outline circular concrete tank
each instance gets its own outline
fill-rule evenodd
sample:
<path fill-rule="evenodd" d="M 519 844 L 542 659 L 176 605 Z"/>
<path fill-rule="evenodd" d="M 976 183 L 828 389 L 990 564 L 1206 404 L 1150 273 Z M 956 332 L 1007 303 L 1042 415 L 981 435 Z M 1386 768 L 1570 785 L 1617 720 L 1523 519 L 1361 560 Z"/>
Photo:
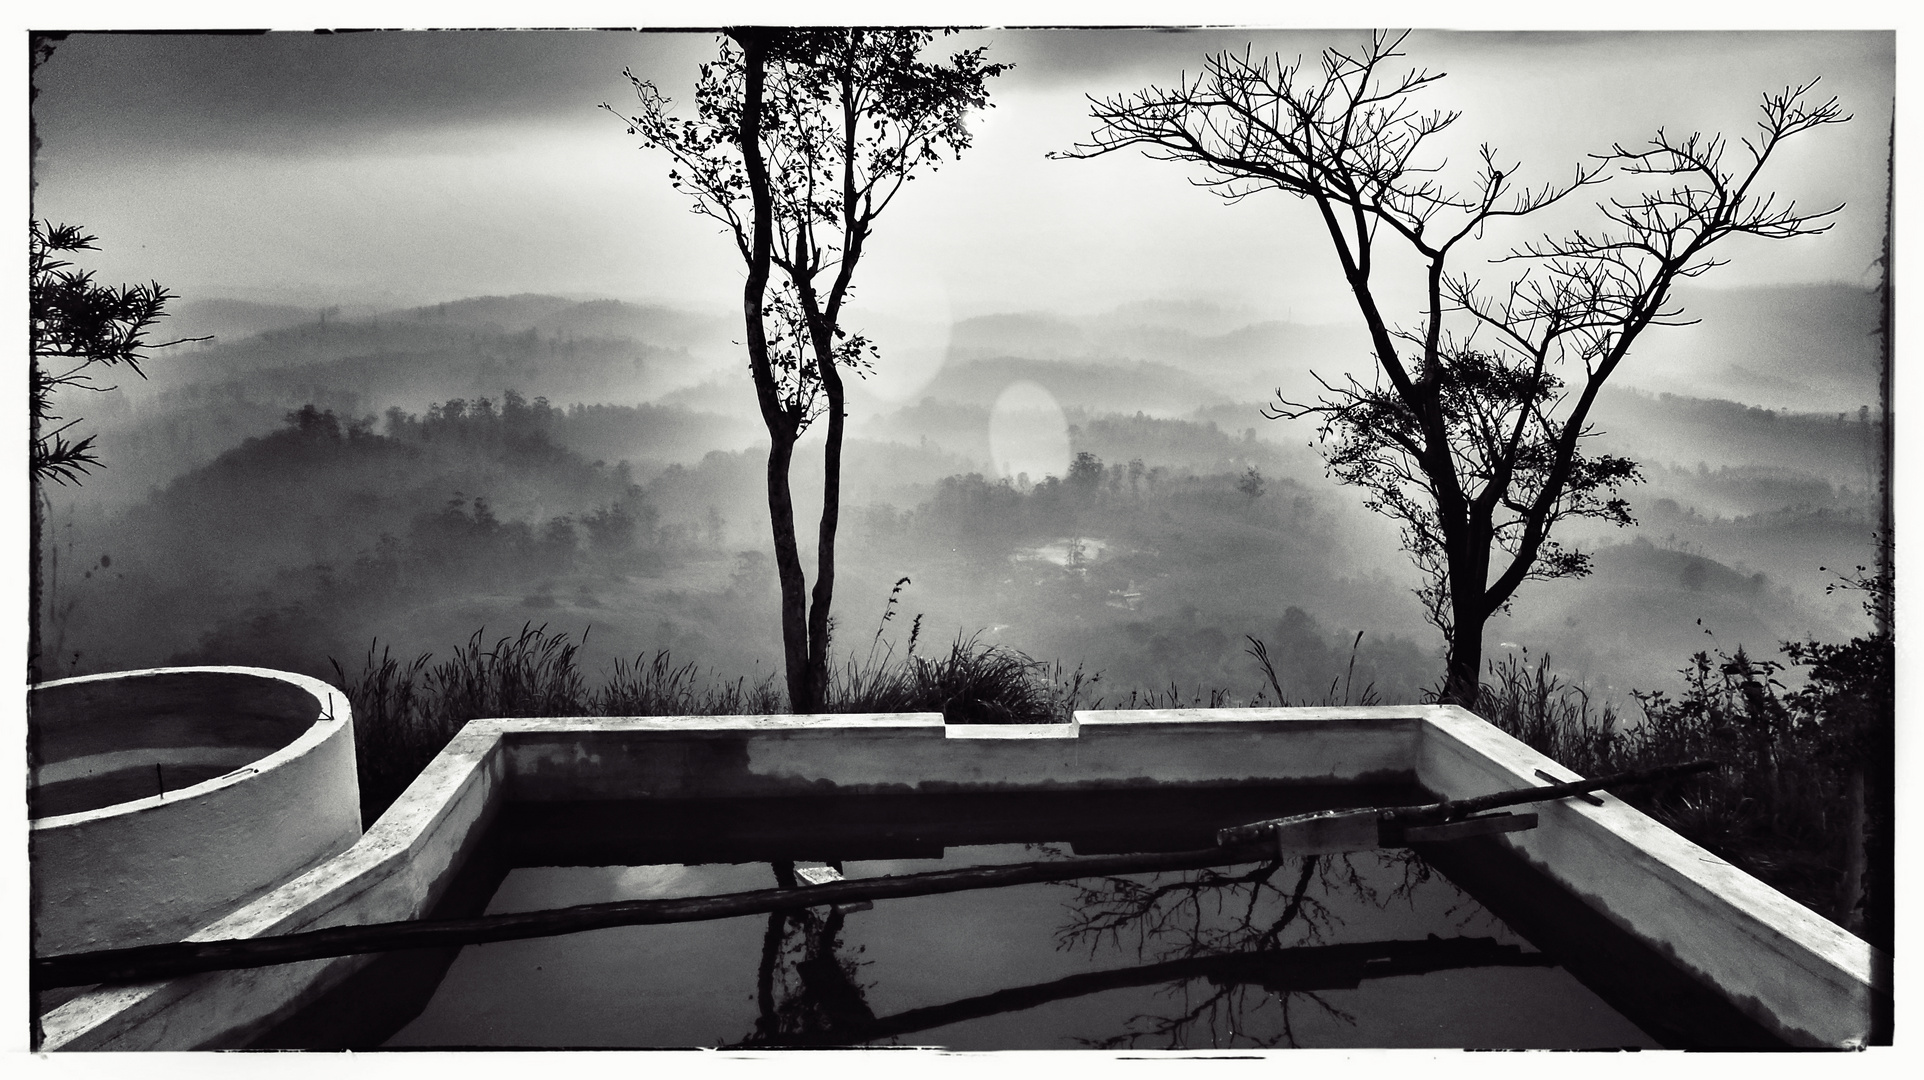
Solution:
<path fill-rule="evenodd" d="M 317 679 L 257 667 L 156 668 L 59 680 L 34 686 L 29 692 L 30 844 L 34 953 L 42 955 L 178 940 L 351 845 L 362 833 L 351 716 L 345 695 Z"/>

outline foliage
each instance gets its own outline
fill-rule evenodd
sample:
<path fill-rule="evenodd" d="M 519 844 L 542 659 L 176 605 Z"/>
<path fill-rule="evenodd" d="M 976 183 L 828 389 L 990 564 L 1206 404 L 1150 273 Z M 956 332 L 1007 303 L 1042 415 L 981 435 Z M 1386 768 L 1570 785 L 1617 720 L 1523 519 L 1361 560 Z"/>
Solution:
<path fill-rule="evenodd" d="M 31 471 L 35 481 L 49 480 L 62 485 L 77 484 L 82 476 L 100 464 L 91 434 L 72 441 L 66 434 L 77 422 L 54 412 L 54 396 L 61 390 L 105 391 L 112 388 L 96 384 L 97 369 L 124 367 L 142 377 L 146 351 L 180 342 L 149 343 L 145 334 L 165 313 L 165 304 L 176 297 L 158 284 L 110 286 L 96 284 L 91 271 L 76 270 L 62 255 L 95 249 L 95 237 L 74 226 L 31 220 L 29 241 L 30 383 L 33 425 Z M 45 425 L 67 420 L 49 431 Z"/>
<path fill-rule="evenodd" d="M 1698 652 L 1682 670 L 1683 690 L 1638 693 L 1641 716 L 1631 723 L 1609 706 L 1594 708 L 1583 690 L 1551 675 L 1547 656 L 1531 666 L 1513 655 L 1491 666 L 1476 711 L 1492 723 L 1581 774 L 1593 775 L 1698 758 L 1716 759 L 1723 767 L 1715 774 L 1622 793 L 1622 797 L 1675 830 L 1849 929 L 1864 933 L 1865 882 L 1851 877 L 1866 842 L 1861 779 L 1853 783 L 1877 758 L 1876 732 L 1888 737 L 1893 707 L 1889 637 L 1877 633 L 1842 645 L 1788 643 L 1789 667 L 1806 669 L 1806 685 L 1788 692 L 1779 677 L 1786 665 L 1754 658 L 1740 648 L 1733 654 Z M 1870 828 L 1888 828 L 1888 818 L 1879 818 Z"/>
<path fill-rule="evenodd" d="M 564 635 L 525 625 L 518 636 L 501 638 L 491 647 L 484 647 L 481 629 L 449 659 L 429 668 L 427 654 L 403 665 L 383 647 L 377 660 L 372 642 L 360 678 L 349 679 L 336 661 L 333 666 L 354 713 L 364 823 L 371 824 L 469 720 L 482 717 L 529 717 L 583 715 L 593 704 L 574 659 L 579 646 Z"/>
<path fill-rule="evenodd" d="M 1560 183 L 1527 188 L 1487 143 L 1478 150 L 1479 168 L 1460 189 L 1440 178 L 1444 165 L 1425 145 L 1456 123 L 1459 113 L 1421 110 L 1418 96 L 1444 76 L 1419 69 L 1393 70 L 1404 36 L 1378 33 L 1358 52 L 1324 49 L 1317 66 L 1226 51 L 1207 58 L 1193 80 L 1091 101 L 1100 130 L 1064 157 L 1093 157 L 1136 146 L 1150 157 L 1198 166 L 1196 184 L 1232 202 L 1273 190 L 1310 202 L 1332 243 L 1369 334 L 1378 374 L 1371 386 L 1351 377 L 1311 404 L 1278 399 L 1266 416 L 1317 421 L 1332 475 L 1366 490 L 1370 508 L 1399 520 L 1406 546 L 1429 580 L 1418 594 L 1449 644 L 1444 696 L 1465 705 L 1476 701 L 1484 625 L 1527 579 L 1583 575 L 1588 561 L 1551 538 L 1558 521 L 1576 515 L 1627 524 L 1630 514 L 1615 490 L 1637 476 L 1630 461 L 1580 452 L 1597 394 L 1647 327 L 1677 321 L 1671 288 L 1716 266 L 1712 247 L 1735 235 L 1780 239 L 1823 232 L 1832 210 L 1809 215 L 1759 189 L 1759 174 L 1782 141 L 1846 118 L 1833 99 L 1816 104 L 1809 84 L 1764 96 L 1759 137 L 1742 142 L 1749 161 L 1727 168 L 1723 136 L 1656 134 L 1638 150 L 1614 145 Z M 1529 217 L 1608 179 L 1631 189 L 1597 206 L 1605 225 L 1523 245 L 1494 260 L 1508 276 L 1491 286 L 1450 264 L 1505 219 Z M 1398 325 L 1383 313 L 1381 267 L 1417 270 L 1425 301 L 1417 325 Z M 1583 373 L 1569 390 L 1558 370 Z"/>
<path fill-rule="evenodd" d="M 768 715 L 783 711 L 783 701 L 773 685 L 772 675 L 753 686 L 740 676 L 733 682 L 699 682 L 696 663 L 675 664 L 667 650 L 660 650 L 646 663 L 638 656 L 632 663 L 618 657 L 595 700 L 596 716 Z"/>
<path fill-rule="evenodd" d="M 1256 465 L 1250 465 L 1236 483 L 1236 489 L 1252 502 L 1263 495 L 1265 490 L 1265 481 Z"/>
<path fill-rule="evenodd" d="M 1455 476 L 1480 493 L 1496 493 L 1501 512 L 1489 522 L 1489 542 L 1514 559 L 1526 543 L 1536 543 L 1535 559 L 1524 562 L 1521 581 L 1585 576 L 1590 570 L 1588 553 L 1561 544 L 1549 534 L 1566 518 L 1588 518 L 1620 526 L 1636 524 L 1619 489 L 1641 479 L 1638 463 L 1609 454 L 1587 455 L 1580 444 L 1561 462 L 1548 425 L 1537 429 L 1545 437 L 1519 440 L 1515 433 L 1541 424 L 1563 396 L 1564 384 L 1554 373 L 1525 371 L 1496 353 L 1466 348 L 1449 356 L 1437 373 L 1434 412 L 1440 415 Z M 1366 491 L 1365 507 L 1398 521 L 1404 546 L 1424 577 L 1417 593 L 1431 622 L 1453 639 L 1456 610 L 1450 554 L 1453 531 L 1437 511 L 1439 489 L 1412 448 L 1422 445 L 1427 421 L 1403 396 L 1381 383 L 1365 388 L 1352 377 L 1333 400 L 1310 410 L 1277 411 L 1275 415 L 1316 415 L 1330 473 L 1342 482 Z M 1531 514 L 1544 495 L 1559 490 L 1540 514 Z M 1508 596 L 1494 610 L 1507 610 Z"/>
<path fill-rule="evenodd" d="M 1079 670 L 1065 682 L 1060 670 L 1007 647 L 983 643 L 979 632 L 965 637 L 958 633 L 945 656 L 917 656 L 922 616 L 916 615 L 902 657 L 896 660 L 894 642 L 882 638 L 910 579 L 903 577 L 894 585 L 868 651 L 860 662 L 849 657 L 832 687 L 829 711 L 847 713 L 941 712 L 950 723 L 1070 723 L 1083 680 Z"/>
<path fill-rule="evenodd" d="M 761 414 L 771 439 L 767 494 L 779 581 L 787 683 L 793 708 L 809 712 L 826 700 L 845 400 L 843 371 L 865 372 L 876 352 L 861 334 L 847 332 L 843 315 L 857 267 L 877 219 L 909 181 L 969 147 L 968 115 L 988 106 L 986 82 L 1007 67 L 983 62 L 984 48 L 959 51 L 942 64 L 919 58 L 934 38 L 928 31 L 850 29 L 732 30 L 715 62 L 702 65 L 695 95 L 696 119 L 677 118 L 656 85 L 627 71 L 640 111 L 623 118 L 629 132 L 673 159 L 670 182 L 694 201 L 694 210 L 724 224 L 748 270 L 743 299 L 747 350 Z M 805 429 L 824 414 L 828 419 L 815 586 L 809 598 L 796 538 L 789 482 L 793 445 Z M 771 267 L 783 275 L 770 292 Z"/>

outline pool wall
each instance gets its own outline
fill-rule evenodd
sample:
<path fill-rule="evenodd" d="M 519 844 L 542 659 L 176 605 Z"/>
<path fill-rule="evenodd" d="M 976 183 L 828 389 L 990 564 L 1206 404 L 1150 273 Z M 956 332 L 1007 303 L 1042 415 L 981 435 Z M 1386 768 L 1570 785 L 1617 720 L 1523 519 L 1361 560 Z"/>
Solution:
<path fill-rule="evenodd" d="M 362 835 L 351 715 L 344 695 L 316 679 L 265 669 L 229 667 L 153 669 L 52 681 L 30 691 L 30 801 L 41 815 L 29 825 L 34 950 L 46 954 L 175 941 L 353 845 Z"/>
<path fill-rule="evenodd" d="M 936 714 L 811 717 L 516 719 L 471 722 L 355 847 L 192 936 L 198 939 L 240 937 L 417 917 L 430 910 L 504 802 L 797 794 L 1078 789 L 1195 784 L 1416 782 L 1452 798 L 1541 783 L 1533 770 L 1573 775 L 1470 713 L 1449 706 L 1172 710 L 1079 713 L 1075 724 L 1040 728 L 945 726 Z M 1869 1031 L 1875 953 L 1863 943 L 1606 794 L 1602 807 L 1571 800 L 1541 806 L 1542 828 L 1502 838 L 1525 860 L 1709 985 L 1789 1043 L 1811 1046 L 1861 1046 Z M 40 1017 L 42 1049 L 180 1049 L 236 1046 L 339 982 L 368 959 L 347 957 L 90 991 Z"/>

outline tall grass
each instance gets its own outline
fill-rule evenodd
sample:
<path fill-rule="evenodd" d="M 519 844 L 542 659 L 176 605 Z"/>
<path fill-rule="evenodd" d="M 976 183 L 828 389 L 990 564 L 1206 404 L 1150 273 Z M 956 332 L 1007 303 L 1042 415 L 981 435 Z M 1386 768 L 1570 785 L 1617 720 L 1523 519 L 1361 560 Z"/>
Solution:
<path fill-rule="evenodd" d="M 1861 780 L 1854 795 L 1851 774 L 1862 766 L 1839 755 L 1839 744 L 1846 734 L 1817 699 L 1805 691 L 1787 694 L 1776 677 L 1783 665 L 1755 659 L 1740 648 L 1734 655 L 1697 653 L 1681 672 L 1685 687 L 1675 696 L 1663 692 L 1635 694 L 1641 716 L 1625 717 L 1609 706 L 1595 708 L 1585 692 L 1551 674 L 1547 656 L 1532 666 L 1514 656 L 1490 665 L 1491 680 L 1482 685 L 1477 712 L 1503 730 L 1581 774 L 1593 775 L 1707 757 L 1723 765 L 1716 773 L 1620 792 L 1621 796 L 1656 819 L 1816 911 L 1854 930 L 1862 926 L 1863 885 L 1852 873 L 1865 844 Z"/>
<path fill-rule="evenodd" d="M 733 682 L 701 681 L 695 663 L 674 664 L 669 651 L 661 650 L 650 661 L 637 657 L 632 663 L 617 658 L 605 683 L 595 697 L 592 714 L 611 716 L 760 715 L 785 712 L 785 694 L 776 686 L 773 673 L 752 686 L 741 676 Z"/>
<path fill-rule="evenodd" d="M 1747 656 L 1698 653 L 1684 670 L 1681 694 L 1636 694 L 1640 716 L 1629 717 L 1553 674 L 1547 656 L 1533 664 L 1513 656 L 1490 664 L 1476 710 L 1493 724 L 1581 774 L 1594 775 L 1708 756 L 1724 765 L 1719 772 L 1622 793 L 1633 805 L 1805 904 L 1855 930 L 1863 925 L 1866 819 L 1864 727 L 1889 715 L 1890 660 L 1887 635 L 1868 660 L 1841 646 L 1816 655 L 1792 649 L 1792 661 L 1813 664 L 1812 687 L 1788 693 L 1776 677 L 1784 665 Z M 676 664 L 666 651 L 615 663 L 600 685 L 591 688 L 577 665 L 579 647 L 567 634 L 526 626 L 488 646 L 481 631 L 439 664 L 427 654 L 405 663 L 375 643 L 356 677 L 334 666 L 355 715 L 364 821 L 374 821 L 467 722 L 482 717 L 768 715 L 787 711 L 773 674 L 758 683 L 705 679 L 693 663 Z M 1134 689 L 1125 696 L 1092 696 L 1102 680 L 960 633 L 942 653 L 921 656 L 919 615 L 900 657 L 884 635 L 905 581 L 899 582 L 866 653 L 833 670 L 827 709 L 835 713 L 941 712 L 950 723 L 1067 723 L 1077 708 L 1209 708 L 1290 704 L 1263 643 L 1251 637 L 1249 651 L 1269 683 L 1245 701 L 1215 687 Z M 1353 686 L 1354 655 L 1350 671 L 1315 705 L 1375 704 L 1375 688 Z M 1870 807 L 1873 831 L 1880 827 L 1880 802 Z"/>
<path fill-rule="evenodd" d="M 579 645 L 567 634 L 529 625 L 488 645 L 483 629 L 441 663 L 426 654 L 404 663 L 388 649 L 372 642 L 359 674 L 349 675 L 337 661 L 330 661 L 354 712 L 363 820 L 371 823 L 386 809 L 468 721 L 485 717 L 768 715 L 787 713 L 786 696 L 772 674 L 758 683 L 705 678 L 694 663 L 676 664 L 667 651 L 615 662 L 599 686 L 591 687 L 578 665 Z M 959 635 L 943 655 L 918 656 L 919 619 L 902 658 L 895 658 L 893 645 L 877 639 L 867 655 L 832 672 L 827 712 L 838 713 L 940 712 L 951 722 L 990 723 L 1067 723 L 1085 683 L 1080 668 L 1070 674 L 1005 647 Z"/>
<path fill-rule="evenodd" d="M 838 713 L 940 712 L 952 723 L 1067 723 L 1076 691 L 1060 689 L 1056 668 L 1007 647 L 982 642 L 979 634 L 957 636 L 943 655 L 917 656 L 911 649 L 898 661 L 891 648 L 858 662 L 850 659 L 831 681 L 829 710 Z"/>
<path fill-rule="evenodd" d="M 484 630 L 479 630 L 448 659 L 430 667 L 431 655 L 425 654 L 405 664 L 372 642 L 360 675 L 350 679 L 337 661 L 330 659 L 354 713 L 363 820 L 371 823 L 470 719 L 482 718 L 592 715 L 596 703 L 576 665 L 577 644 L 565 636 L 525 624 L 520 633 L 484 647 Z"/>
<path fill-rule="evenodd" d="M 1060 665 L 1037 661 L 1014 649 L 982 642 L 979 632 L 965 637 L 959 632 L 945 654 L 917 655 L 922 615 L 916 615 L 901 658 L 895 656 L 895 642 L 884 637 L 910 578 L 904 577 L 895 582 L 867 651 L 859 660 L 851 656 L 831 677 L 829 711 L 839 713 L 941 712 L 950 723 L 1066 723 L 1071 720 L 1084 680 L 1080 669 L 1065 677 Z"/>

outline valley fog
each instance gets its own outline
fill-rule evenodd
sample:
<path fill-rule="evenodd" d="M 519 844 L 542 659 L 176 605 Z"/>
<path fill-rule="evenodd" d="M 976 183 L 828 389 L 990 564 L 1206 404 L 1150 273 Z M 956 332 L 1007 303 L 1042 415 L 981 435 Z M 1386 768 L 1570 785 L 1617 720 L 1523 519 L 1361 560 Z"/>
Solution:
<path fill-rule="evenodd" d="M 43 633 L 61 676 L 171 663 L 250 663 L 327 677 L 358 672 L 373 645 L 405 659 L 542 626 L 580 643 L 587 672 L 664 650 L 721 683 L 779 676 L 781 649 L 763 477 L 766 440 L 726 311 L 524 294 L 372 312 L 189 299 L 166 329 L 214 340 L 173 348 L 116 391 L 85 400 L 106 464 L 84 487 L 52 491 Z M 1442 642 L 1411 593 L 1418 582 L 1391 525 L 1324 474 L 1310 423 L 1264 420 L 1264 401 L 1314 392 L 1310 374 L 1360 370 L 1367 342 L 1347 323 L 1300 324 L 1202 304 L 1136 304 L 1093 315 L 1012 312 L 899 330 L 913 368 L 852 392 L 835 613 L 835 661 L 939 651 L 973 635 L 1086 677 L 1084 704 L 1128 702 L 1132 692 L 1244 701 L 1271 688 L 1246 638 L 1264 641 L 1287 698 L 1416 702 L 1435 687 Z M 1694 291 L 1685 302 L 1707 313 L 1605 395 L 1596 442 L 1641 461 L 1645 481 L 1627 491 L 1638 525 L 1575 533 L 1596 556 L 1592 577 L 1527 585 L 1485 636 L 1490 656 L 1540 659 L 1603 702 L 1669 686 L 1692 651 L 1721 648 L 1770 655 L 1782 640 L 1847 637 L 1865 623 L 1861 607 L 1825 592 L 1829 571 L 1871 561 L 1882 437 L 1876 402 L 1875 299 L 1862 289 L 1823 287 Z M 803 439 L 793 482 L 805 564 L 812 570 L 820 433 Z"/>
<path fill-rule="evenodd" d="M 579 645 L 587 674 L 662 651 L 718 682 L 756 684 L 781 670 L 778 599 L 764 482 L 767 441 L 742 346 L 741 261 L 725 231 L 665 180 L 670 160 L 623 128 L 642 78 L 689 111 L 712 33 L 73 34 L 50 39 L 33 72 L 35 216 L 81 223 L 100 240 L 74 261 L 103 282 L 158 282 L 175 294 L 149 340 L 194 338 L 51 405 L 96 438 L 101 465 L 76 485 L 46 484 L 38 621 L 46 676 L 175 663 L 262 664 L 336 679 L 384 653 L 407 660 L 542 627 Z M 1227 203 L 1178 169 L 1131 151 L 1078 162 L 1051 159 L 1092 136 L 1091 99 L 1168 81 L 1222 50 L 1288 58 L 1363 46 L 1364 33 L 1241 29 L 1170 32 L 992 29 L 940 37 L 929 53 L 980 47 L 1001 70 L 966 120 L 968 148 L 919 178 L 876 226 L 843 321 L 879 347 L 874 373 L 849 387 L 833 662 L 991 642 L 1085 679 L 1080 700 L 1348 700 L 1419 701 L 1439 686 L 1444 636 L 1426 621 L 1396 525 L 1327 473 L 1312 422 L 1264 420 L 1263 408 L 1375 370 L 1370 340 L 1312 207 L 1275 193 Z M 1854 119 L 1788 149 L 1768 180 L 1812 209 L 1845 206 L 1822 230 L 1780 244 L 1740 238 L 1712 274 L 1678 279 L 1679 325 L 1652 326 L 1598 397 L 1587 450 L 1637 460 L 1627 529 L 1571 517 L 1555 537 L 1594 555 L 1590 576 L 1526 583 L 1483 635 L 1489 660 L 1541 663 L 1603 703 L 1673 685 L 1694 652 L 1774 654 L 1785 640 L 1842 641 L 1868 626 L 1860 597 L 1827 589 L 1874 555 L 1886 478 L 1876 269 L 1883 240 L 1893 47 L 1888 32 L 1517 35 L 1417 31 L 1403 44 L 1411 66 L 1449 74 L 1421 91 L 1423 107 L 1464 111 L 1435 154 L 1468 184 L 1478 139 L 1492 139 L 1519 186 L 1560 182 L 1574 161 L 1668 126 L 1740 136 L 1756 123 L 1757 94 L 1820 79 Z M 801 439 L 792 479 L 802 560 L 812 582 L 824 424 Z M 1377 277 L 1393 321 L 1417 312 L 1415 263 L 1386 255 Z M 1484 273 L 1534 229 L 1496 219 L 1460 265 Z M 1595 216 L 1588 191 L 1549 211 L 1546 228 Z M 1266 645 L 1275 680 L 1250 655 L 1252 637 Z"/>

